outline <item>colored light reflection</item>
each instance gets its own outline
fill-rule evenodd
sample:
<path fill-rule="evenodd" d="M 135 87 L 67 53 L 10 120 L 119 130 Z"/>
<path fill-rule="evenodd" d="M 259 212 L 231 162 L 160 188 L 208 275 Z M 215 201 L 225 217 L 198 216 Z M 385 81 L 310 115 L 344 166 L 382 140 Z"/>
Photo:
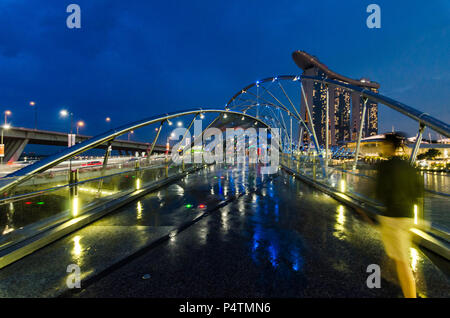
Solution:
<path fill-rule="evenodd" d="M 31 203 L 33 202 L 28 202 L 30 201 L 24 203 L 27 205 L 33 204 Z"/>
<path fill-rule="evenodd" d="M 186 204 L 185 207 L 187 208 L 191 208 L 194 206 L 191 204 Z"/>
<path fill-rule="evenodd" d="M 143 209 L 141 201 L 138 201 L 137 204 L 137 218 L 138 220 L 142 219 L 142 213 Z"/>
<path fill-rule="evenodd" d="M 346 187 L 345 180 L 341 179 L 340 182 L 340 190 L 341 192 L 345 192 L 346 191 Z"/>
<path fill-rule="evenodd" d="M 141 180 L 142 179 L 138 178 L 136 180 L 136 190 L 139 190 L 141 187 Z"/>
<path fill-rule="evenodd" d="M 41 201 L 36 203 L 39 205 L 42 205 L 46 203 L 43 202 Z"/>
<path fill-rule="evenodd" d="M 72 203 L 72 216 L 74 217 L 78 215 L 79 211 L 79 199 L 78 197 L 74 197 Z"/>
<path fill-rule="evenodd" d="M 205 204 L 201 204 L 198 206 L 201 210 L 202 209 L 206 208 L 206 205 Z"/>
<path fill-rule="evenodd" d="M 414 206 L 414 224 L 416 224 L 417 226 L 418 222 L 418 207 L 415 203 Z"/>
<path fill-rule="evenodd" d="M 80 241 L 81 237 L 77 235 L 73 239 L 74 247 L 73 245 L 72 253 L 74 256 L 79 257 L 81 254 L 83 249 L 81 243 L 80 245 Z"/>

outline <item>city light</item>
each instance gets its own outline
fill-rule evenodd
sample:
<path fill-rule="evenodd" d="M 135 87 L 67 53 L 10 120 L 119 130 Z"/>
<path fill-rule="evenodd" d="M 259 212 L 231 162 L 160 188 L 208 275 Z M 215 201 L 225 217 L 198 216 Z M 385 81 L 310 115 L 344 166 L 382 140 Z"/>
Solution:
<path fill-rule="evenodd" d="M 67 117 L 69 113 L 68 112 L 67 110 L 61 110 L 60 112 L 60 116 L 63 117 Z"/>
<path fill-rule="evenodd" d="M 180 120 L 179 122 L 178 120 L 177 125 L 179 127 L 183 126 L 183 124 Z"/>
<path fill-rule="evenodd" d="M 9 116 L 13 113 L 9 110 L 6 110 L 4 113 L 4 123 L 6 126 L 7 122 L 7 116 Z"/>
<path fill-rule="evenodd" d="M 76 125 L 77 129 L 77 134 L 79 134 L 79 128 L 81 128 L 85 126 L 85 123 L 82 121 L 78 121 Z"/>
<path fill-rule="evenodd" d="M 346 188 L 345 180 L 341 179 L 340 182 L 340 190 L 341 192 L 345 192 Z"/>
<path fill-rule="evenodd" d="M 75 217 L 78 215 L 79 211 L 79 199 L 78 197 L 74 197 L 72 201 L 72 216 Z"/>
<path fill-rule="evenodd" d="M 416 224 L 417 226 L 418 222 L 418 207 L 415 203 L 414 206 L 414 224 Z"/>
<path fill-rule="evenodd" d="M 30 101 L 29 104 L 31 106 L 35 106 L 35 102 L 34 101 Z"/>
<path fill-rule="evenodd" d="M 105 121 L 108 122 L 112 121 L 111 120 L 111 118 L 110 117 L 106 117 Z"/>

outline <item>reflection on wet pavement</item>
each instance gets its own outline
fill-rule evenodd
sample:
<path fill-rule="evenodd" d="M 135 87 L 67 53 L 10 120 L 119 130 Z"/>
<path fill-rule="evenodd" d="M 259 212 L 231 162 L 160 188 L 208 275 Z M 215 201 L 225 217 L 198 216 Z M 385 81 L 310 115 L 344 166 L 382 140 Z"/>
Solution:
<path fill-rule="evenodd" d="M 386 256 L 376 228 L 365 223 L 353 212 L 325 194 L 312 189 L 282 172 L 274 176 L 262 176 L 253 168 L 217 167 L 208 173 L 196 175 L 160 193 L 160 197 L 154 194 L 141 200 L 142 216 L 136 221 L 155 226 L 186 220 L 186 207 L 202 204 L 210 208 L 229 198 L 236 198 L 228 204 L 216 210 L 168 240 L 86 287 L 78 296 L 85 297 L 401 297 L 393 263 Z M 414 271 L 420 295 L 426 297 L 446 297 L 450 295 L 448 277 L 437 269 L 418 248 L 412 248 L 411 252 L 411 265 Z M 382 282 L 380 289 L 369 289 L 366 284 L 367 268 L 369 264 L 377 264 L 381 266 Z M 114 221 L 123 224 L 131 221 L 129 217 L 116 215 Z M 170 206 L 170 210 L 154 211 L 163 202 Z M 150 273 L 152 278 L 144 281 L 139 278 L 145 273 Z M 184 195 L 178 190 L 177 185 L 184 189 Z M 158 214 L 159 224 L 153 219 Z"/>
<path fill-rule="evenodd" d="M 258 167 L 238 166 L 211 166 L 150 194 L 34 253 L 0 271 L 0 296 L 33 297 L 54 296 L 66 291 L 67 265 L 74 264 L 80 265 L 83 291 L 72 295 L 79 297 L 401 297 L 393 263 L 386 257 L 377 229 L 363 222 L 356 214 L 327 195 L 314 190 L 283 172 L 270 176 L 260 174 Z M 412 248 L 411 262 L 421 295 L 429 297 L 449 297 L 449 279 L 417 248 Z M 382 282 L 380 289 L 368 289 L 366 268 L 371 264 L 377 264 L 381 266 Z M 168 237 L 164 242 L 157 241 L 162 237 Z M 149 279 L 141 279 L 146 274 L 150 274 Z M 121 266 L 111 267 L 119 262 Z"/>

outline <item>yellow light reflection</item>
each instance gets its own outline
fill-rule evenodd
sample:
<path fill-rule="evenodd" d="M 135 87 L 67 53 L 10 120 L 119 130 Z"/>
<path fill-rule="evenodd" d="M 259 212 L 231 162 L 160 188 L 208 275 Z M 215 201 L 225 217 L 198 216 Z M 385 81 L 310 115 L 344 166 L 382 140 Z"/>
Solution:
<path fill-rule="evenodd" d="M 80 242 L 81 237 L 78 235 L 73 238 L 74 246 L 72 250 L 72 254 L 77 257 L 79 257 L 81 255 L 82 251 L 82 246 Z"/>
<path fill-rule="evenodd" d="M 416 224 L 417 226 L 418 222 L 418 207 L 415 203 L 414 206 L 414 224 Z"/>
<path fill-rule="evenodd" d="M 138 201 L 137 204 L 137 218 L 138 220 L 142 219 L 142 213 L 143 209 L 141 201 Z"/>
<path fill-rule="evenodd" d="M 417 265 L 420 258 L 418 251 L 415 248 L 411 247 L 410 249 L 411 263 L 411 267 L 414 272 L 418 271 L 417 270 Z"/>
<path fill-rule="evenodd" d="M 138 178 L 136 180 L 136 190 L 139 190 L 141 187 L 141 180 L 142 179 Z"/>
<path fill-rule="evenodd" d="M 341 192 L 345 192 L 346 190 L 346 185 L 345 180 L 341 179 L 340 182 L 340 190 Z"/>
<path fill-rule="evenodd" d="M 74 197 L 72 200 L 72 216 L 75 217 L 79 214 L 79 199 L 78 197 Z"/>
<path fill-rule="evenodd" d="M 78 187 L 78 191 L 92 193 L 97 193 L 99 192 L 98 189 L 91 188 L 85 187 Z M 100 192 L 103 195 L 111 195 L 117 192 L 102 190 Z"/>
<path fill-rule="evenodd" d="M 344 211 L 344 207 L 343 205 L 339 205 L 336 216 L 336 223 L 334 227 L 335 230 L 333 234 L 335 237 L 341 240 L 345 239 L 345 227 L 344 227 L 346 219 L 345 216 Z"/>

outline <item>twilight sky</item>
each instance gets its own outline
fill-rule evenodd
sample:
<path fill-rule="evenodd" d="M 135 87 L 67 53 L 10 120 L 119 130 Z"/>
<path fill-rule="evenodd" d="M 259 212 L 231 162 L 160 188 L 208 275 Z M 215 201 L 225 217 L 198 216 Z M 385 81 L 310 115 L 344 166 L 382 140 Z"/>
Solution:
<path fill-rule="evenodd" d="M 449 122 L 450 40 L 450 0 L 420 0 L 325 0 L 321 1 L 289 0 L 189 0 L 142 1 L 94 0 L 0 0 L 0 112 L 8 109 L 14 112 L 9 121 L 15 126 L 34 127 L 34 118 L 28 102 L 33 99 L 38 104 L 38 128 L 66 132 L 68 124 L 57 116 L 60 109 L 69 107 L 75 114 L 75 119 L 82 119 L 87 123 L 82 133 L 94 135 L 108 129 L 104 117 L 111 116 L 113 127 L 156 114 L 196 107 L 222 107 L 237 90 L 260 78 L 281 74 L 300 74 L 290 54 L 299 49 L 315 55 L 332 70 L 353 78 L 367 77 L 381 84 L 381 93 Z M 380 133 L 391 129 L 392 125 L 411 134 L 416 130 L 415 124 L 380 105 Z M 82 28 L 78 30 L 66 28 L 66 6 L 71 3 L 79 4 L 82 11 Z M 382 29 L 367 29 L 366 24 L 366 6 L 375 2 L 381 6 Z"/>

